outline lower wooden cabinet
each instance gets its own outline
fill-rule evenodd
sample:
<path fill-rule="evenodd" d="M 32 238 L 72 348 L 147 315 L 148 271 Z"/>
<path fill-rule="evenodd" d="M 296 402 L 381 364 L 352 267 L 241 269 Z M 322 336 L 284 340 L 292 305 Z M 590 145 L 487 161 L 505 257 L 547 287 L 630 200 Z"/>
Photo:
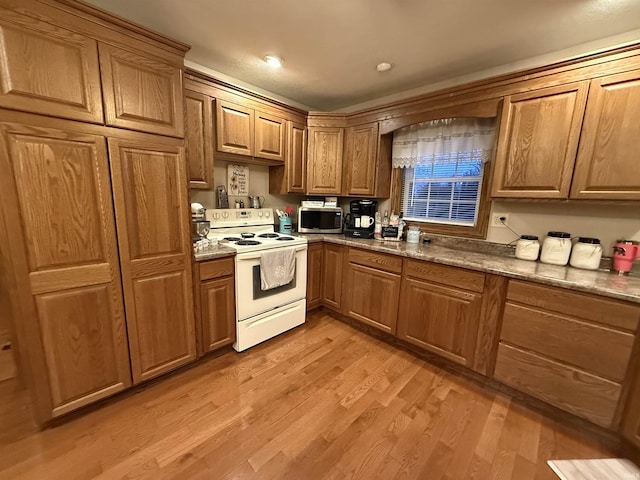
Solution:
<path fill-rule="evenodd" d="M 609 428 L 615 427 L 618 422 L 620 402 L 631 356 L 634 348 L 640 313 L 638 306 L 618 301 L 520 281 L 510 280 L 503 315 L 494 378 L 499 381 L 596 424 Z"/>
<path fill-rule="evenodd" d="M 331 244 L 325 243 L 323 250 L 323 267 L 322 290 L 322 302 L 325 307 L 335 310 L 340 311 L 342 307 L 342 293 L 344 260 L 344 256 L 346 248 L 340 245 Z"/>
<path fill-rule="evenodd" d="M 640 405 L 640 371 L 637 371 L 634 378 L 632 378 L 632 383 L 631 392 L 626 405 L 626 411 L 623 417 L 621 430 L 624 437 L 639 449 L 640 447 L 640 408 L 637 407 Z"/>
<path fill-rule="evenodd" d="M 323 244 L 321 243 L 313 243 L 308 245 L 307 258 L 307 279 L 306 302 L 307 311 L 314 309 L 322 305 L 322 292 L 323 260 Z"/>
<path fill-rule="evenodd" d="M 482 294 L 443 284 L 440 282 L 450 280 L 454 284 L 457 276 L 461 277 L 460 284 L 464 284 L 466 275 L 482 275 L 456 268 L 439 266 L 410 260 L 402 284 L 398 324 L 398 337 L 419 347 L 447 358 L 452 361 L 471 368 L 473 364 L 479 318 L 482 305 Z M 439 275 L 434 274 L 427 279 L 410 277 L 412 266 L 414 274 L 423 268 L 440 270 L 445 273 Z M 478 285 L 482 288 L 482 281 Z"/>
<path fill-rule="evenodd" d="M 197 265 L 198 271 L 199 288 L 196 292 L 196 308 L 200 333 L 199 338 L 199 353 L 204 354 L 234 343 L 236 336 L 235 293 L 234 258 L 221 259 L 202 262 Z"/>

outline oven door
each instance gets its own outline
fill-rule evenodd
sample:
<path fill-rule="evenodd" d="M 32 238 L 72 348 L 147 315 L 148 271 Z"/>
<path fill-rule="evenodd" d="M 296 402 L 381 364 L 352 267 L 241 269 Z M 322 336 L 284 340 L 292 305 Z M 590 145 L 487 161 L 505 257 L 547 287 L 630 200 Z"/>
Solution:
<path fill-rule="evenodd" d="M 236 255 L 236 274 L 235 278 L 236 290 L 236 311 L 238 322 L 254 316 L 305 298 L 306 294 L 307 259 L 307 245 L 296 247 L 296 262 L 294 280 L 286 285 L 268 290 L 261 290 L 260 273 L 260 251 L 243 253 Z"/>

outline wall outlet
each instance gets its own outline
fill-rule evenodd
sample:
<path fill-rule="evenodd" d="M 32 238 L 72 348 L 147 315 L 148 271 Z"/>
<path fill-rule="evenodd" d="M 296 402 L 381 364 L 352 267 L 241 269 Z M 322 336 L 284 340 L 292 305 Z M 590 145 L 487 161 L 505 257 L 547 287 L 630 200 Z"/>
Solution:
<path fill-rule="evenodd" d="M 509 220 L 509 215 L 505 213 L 494 213 L 491 217 L 491 222 L 490 226 L 494 227 L 505 228 L 506 228 L 505 224 L 508 224 Z"/>

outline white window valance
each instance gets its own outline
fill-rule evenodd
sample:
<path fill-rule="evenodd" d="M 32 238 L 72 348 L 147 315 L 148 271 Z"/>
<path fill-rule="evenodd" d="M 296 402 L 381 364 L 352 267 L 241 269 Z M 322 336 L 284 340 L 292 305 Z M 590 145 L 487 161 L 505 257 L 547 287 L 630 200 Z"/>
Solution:
<path fill-rule="evenodd" d="M 408 126 L 394 132 L 392 150 L 392 164 L 394 168 L 415 168 L 415 166 L 434 162 L 453 163 L 463 159 L 469 160 L 480 160 L 484 163 L 492 159 L 493 154 L 496 126 L 496 118 L 457 118 L 430 121 Z"/>

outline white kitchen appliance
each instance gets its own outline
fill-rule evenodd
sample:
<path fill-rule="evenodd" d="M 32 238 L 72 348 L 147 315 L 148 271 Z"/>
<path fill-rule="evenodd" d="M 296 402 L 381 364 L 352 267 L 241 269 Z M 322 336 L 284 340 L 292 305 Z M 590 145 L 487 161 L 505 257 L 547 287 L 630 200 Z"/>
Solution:
<path fill-rule="evenodd" d="M 220 245 L 228 246 L 236 250 L 235 265 L 236 311 L 236 341 L 232 348 L 240 352 L 304 323 L 306 314 L 307 243 L 306 239 L 290 235 L 275 233 L 274 225 L 275 217 L 272 209 L 260 209 L 211 209 L 206 211 L 206 216 L 212 226 L 208 238 L 219 240 Z M 288 284 L 268 290 L 261 290 L 260 269 L 260 253 L 269 249 L 295 248 L 295 278 Z"/>

